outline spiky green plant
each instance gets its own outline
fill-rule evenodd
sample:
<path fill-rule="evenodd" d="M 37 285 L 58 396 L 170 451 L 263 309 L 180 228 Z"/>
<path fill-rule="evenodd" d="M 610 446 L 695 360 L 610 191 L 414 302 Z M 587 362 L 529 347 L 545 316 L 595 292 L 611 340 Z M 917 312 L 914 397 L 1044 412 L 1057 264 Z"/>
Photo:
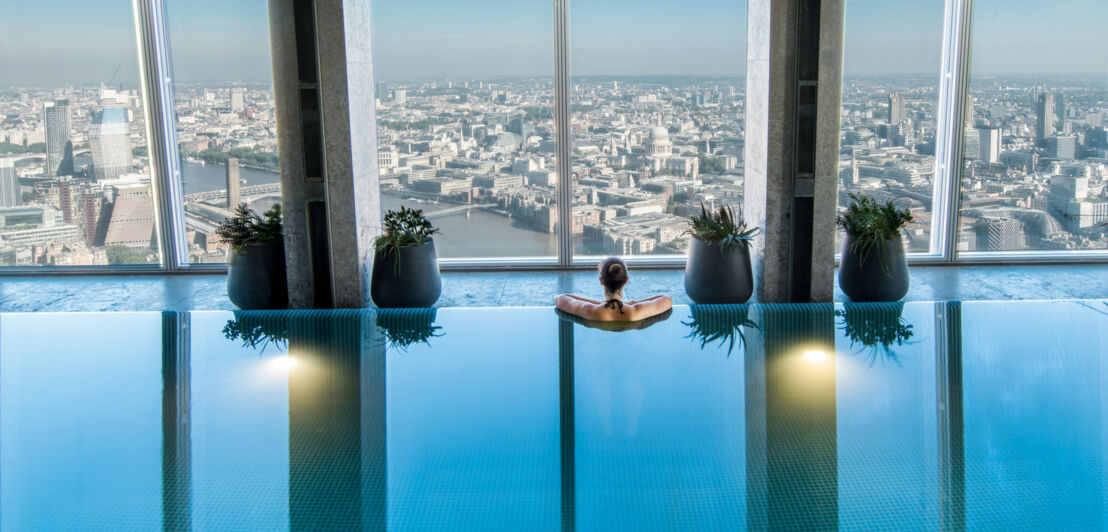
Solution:
<path fill-rule="evenodd" d="M 897 237 L 906 225 L 914 221 L 912 213 L 907 209 L 898 207 L 892 199 L 880 201 L 867 196 L 852 193 L 849 197 L 851 201 L 846 210 L 838 215 L 836 221 L 837 225 L 855 238 L 848 251 L 858 254 L 859 263 L 864 263 L 871 252 L 877 251 L 880 257 L 884 258 L 884 248 L 886 240 Z M 882 263 L 882 267 L 888 274 L 888 265 Z"/>
<path fill-rule="evenodd" d="M 420 209 L 411 209 L 401 206 L 399 210 L 388 210 L 383 218 L 383 233 L 374 239 L 375 254 L 386 256 L 396 252 L 396 259 L 394 263 L 394 269 L 398 274 L 400 269 L 400 259 L 398 251 L 400 247 L 416 246 L 426 244 L 439 230 L 433 226 Z"/>
<path fill-rule="evenodd" d="M 718 211 L 709 212 L 701 202 L 701 213 L 693 216 L 690 220 L 691 229 L 685 232 L 708 244 L 719 244 L 722 250 L 741 244 L 749 246 L 752 238 L 757 235 L 760 229 L 756 227 L 749 228 L 741 213 L 737 215 L 731 206 L 721 206 Z"/>
<path fill-rule="evenodd" d="M 419 343 L 430 345 L 430 339 L 443 336 L 442 327 L 434 325 L 437 309 L 431 308 L 405 309 L 378 309 L 376 323 L 387 339 L 390 348 L 407 352 L 407 348 L 414 344 Z"/>
<path fill-rule="evenodd" d="M 241 203 L 235 208 L 233 216 L 223 221 L 216 230 L 216 234 L 221 240 L 230 244 L 234 253 L 241 255 L 245 252 L 245 248 L 248 244 L 273 242 L 283 237 L 282 211 L 280 204 L 275 204 L 260 216 L 245 203 Z"/>

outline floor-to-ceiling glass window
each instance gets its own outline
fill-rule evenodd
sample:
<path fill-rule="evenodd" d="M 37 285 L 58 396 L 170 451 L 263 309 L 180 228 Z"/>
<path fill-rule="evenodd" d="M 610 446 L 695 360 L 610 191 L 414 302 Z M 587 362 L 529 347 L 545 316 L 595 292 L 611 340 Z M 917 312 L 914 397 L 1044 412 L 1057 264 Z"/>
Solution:
<path fill-rule="evenodd" d="M 180 152 L 188 255 L 187 263 L 227 262 L 229 247 L 215 235 L 216 228 L 241 202 L 260 213 L 281 202 L 268 27 L 267 7 L 265 0 L 187 1 L 170 0 L 167 4 L 172 56 L 177 138 Z"/>
<path fill-rule="evenodd" d="M 1105 121 L 1108 105 L 1108 57 L 1101 53 L 1102 29 L 1100 22 L 1108 16 L 1108 4 L 1094 0 L 1061 0 L 1049 3 L 978 0 L 974 4 L 969 93 L 966 100 L 965 159 L 961 169 L 961 205 L 957 235 L 960 251 L 992 252 L 1108 250 L 1108 236 L 1100 225 L 1108 221 L 1108 132 Z"/>
<path fill-rule="evenodd" d="M 746 1 L 697 0 L 680 3 L 649 1 L 605 0 L 570 5 L 571 101 L 574 254 L 579 257 L 614 255 L 684 255 L 688 245 L 688 218 L 699 211 L 702 204 L 712 210 L 726 205 L 741 211 L 743 182 L 745 62 L 746 50 Z"/>
<path fill-rule="evenodd" d="M 402 205 L 422 210 L 442 232 L 434 237 L 440 258 L 493 259 L 556 256 L 555 165 L 554 161 L 552 8 L 549 1 L 482 0 L 477 2 L 381 0 L 373 3 L 374 46 L 382 210 L 396 209 Z"/>
<path fill-rule="evenodd" d="M 866 195 L 880 199 L 894 199 L 898 204 L 911 210 L 916 221 L 908 227 L 905 240 L 910 252 L 937 253 L 931 246 L 932 227 L 941 231 L 941 224 L 932 221 L 935 186 L 936 120 L 943 33 L 943 1 L 912 2 L 877 0 L 851 0 L 846 4 L 839 175 L 839 206 L 848 204 L 850 194 Z"/>
<path fill-rule="evenodd" d="M 41 2 L 7 3 L 3 7 L 4 29 L 0 34 L 0 266 L 58 266 L 159 265 L 150 171 L 147 154 L 142 100 L 140 96 L 135 29 L 130 1 L 76 2 L 50 0 Z"/>

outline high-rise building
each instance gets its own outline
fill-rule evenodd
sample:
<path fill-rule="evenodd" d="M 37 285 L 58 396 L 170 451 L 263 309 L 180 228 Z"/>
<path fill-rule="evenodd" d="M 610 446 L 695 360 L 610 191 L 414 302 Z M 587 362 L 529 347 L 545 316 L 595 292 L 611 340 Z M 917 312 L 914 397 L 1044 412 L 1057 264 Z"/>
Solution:
<path fill-rule="evenodd" d="M 1043 146 L 1047 138 L 1053 136 L 1055 129 L 1055 109 L 1054 96 L 1050 93 L 1044 93 L 1039 95 L 1036 105 L 1036 141 L 1038 145 Z"/>
<path fill-rule="evenodd" d="M 964 134 L 963 140 L 964 156 L 966 160 L 981 160 L 981 141 L 980 130 L 976 129 L 967 129 Z"/>
<path fill-rule="evenodd" d="M 964 118 L 965 124 L 965 129 L 969 130 L 975 127 L 976 123 L 975 112 L 975 108 L 976 98 L 973 96 L 967 96 L 965 103 L 965 114 Z"/>
<path fill-rule="evenodd" d="M 245 107 L 245 92 L 243 88 L 231 88 L 231 108 L 232 112 L 241 112 Z"/>
<path fill-rule="evenodd" d="M 74 200 L 74 196 L 73 182 L 72 178 L 67 176 L 60 179 L 58 187 L 58 202 L 59 208 L 62 212 L 63 221 L 67 224 L 75 224 L 76 216 L 76 205 Z"/>
<path fill-rule="evenodd" d="M 71 152 L 71 119 L 69 101 L 63 99 L 44 103 L 44 118 L 46 138 L 46 161 L 45 174 L 52 176 L 61 175 L 66 169 L 61 167 L 66 159 L 67 152 Z"/>
<path fill-rule="evenodd" d="M 1065 96 L 1062 94 L 1055 94 L 1054 97 L 1054 109 L 1056 120 L 1060 122 L 1064 122 L 1066 117 L 1066 109 Z"/>
<path fill-rule="evenodd" d="M 20 186 L 15 170 L 13 158 L 0 158 L 0 208 L 18 206 L 22 204 L 22 198 Z"/>
<path fill-rule="evenodd" d="M 396 104 L 400 105 L 404 105 L 406 102 L 406 89 L 393 89 L 393 99 Z"/>
<path fill-rule="evenodd" d="M 227 208 L 232 211 L 240 202 L 240 171 L 239 160 L 236 158 L 231 158 L 227 160 L 226 169 Z"/>
<path fill-rule="evenodd" d="M 94 114 L 88 135 L 95 179 L 99 180 L 115 178 L 132 171 L 133 157 L 131 138 L 131 126 L 126 108 L 114 107 L 109 107 L 100 110 Z"/>
<path fill-rule="evenodd" d="M 1046 148 L 1048 156 L 1058 159 L 1065 160 L 1071 160 L 1075 159 L 1076 153 L 1076 137 L 1072 135 L 1061 135 L 1049 137 L 1045 140 L 1044 147 Z"/>
<path fill-rule="evenodd" d="M 1001 129 L 990 127 L 976 128 L 978 140 L 979 150 L 979 160 L 990 164 L 998 162 L 1002 144 L 1001 133 Z"/>
<path fill-rule="evenodd" d="M 898 93 L 891 93 L 889 96 L 889 115 L 888 120 L 890 124 L 899 124 L 904 118 L 904 98 Z"/>

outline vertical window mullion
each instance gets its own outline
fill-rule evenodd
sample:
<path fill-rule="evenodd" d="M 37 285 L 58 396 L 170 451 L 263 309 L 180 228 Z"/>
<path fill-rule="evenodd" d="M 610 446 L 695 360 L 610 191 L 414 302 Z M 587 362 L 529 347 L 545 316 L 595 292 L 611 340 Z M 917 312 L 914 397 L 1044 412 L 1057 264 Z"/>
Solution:
<path fill-rule="evenodd" d="M 152 174 L 152 190 L 156 229 L 163 269 L 173 271 L 181 269 L 183 259 L 187 260 L 180 164 L 176 136 L 171 66 L 165 6 L 163 0 L 132 0 L 140 54 L 140 74 L 145 113 L 145 127 L 148 140 L 150 165 Z"/>
<path fill-rule="evenodd" d="M 554 105 L 557 187 L 556 191 L 558 260 L 559 267 L 567 267 L 573 264 L 573 254 L 572 185 L 571 181 L 572 157 L 572 139 L 570 129 L 570 91 L 568 9 L 569 0 L 553 0 L 554 22 Z"/>
<path fill-rule="evenodd" d="M 973 0 L 947 0 L 945 11 L 942 60 L 936 143 L 936 159 L 932 239 L 931 248 L 947 262 L 952 262 L 956 259 L 963 152 L 965 103 L 968 96 L 969 55 Z"/>

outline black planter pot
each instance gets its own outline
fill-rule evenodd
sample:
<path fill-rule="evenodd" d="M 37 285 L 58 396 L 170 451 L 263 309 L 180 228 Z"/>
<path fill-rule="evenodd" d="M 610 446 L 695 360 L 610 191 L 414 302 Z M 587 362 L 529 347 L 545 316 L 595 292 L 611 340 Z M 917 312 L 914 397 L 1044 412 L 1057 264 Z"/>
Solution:
<path fill-rule="evenodd" d="M 242 254 L 232 253 L 229 260 L 227 290 L 230 301 L 241 309 L 283 309 L 287 307 L 288 297 L 283 239 L 272 242 L 264 243 L 247 244 Z"/>
<path fill-rule="evenodd" d="M 735 304 L 747 302 L 753 293 L 753 276 L 748 246 L 743 243 L 723 249 L 720 245 L 707 243 L 693 237 L 691 241 L 684 279 L 686 293 L 697 304 Z"/>
<path fill-rule="evenodd" d="M 843 292 L 853 301 L 898 301 L 907 294 L 909 287 L 909 278 L 907 262 L 902 239 L 900 235 L 884 241 L 883 250 L 874 245 L 863 260 L 856 251 L 851 250 L 853 244 L 856 240 L 855 236 L 847 234 L 843 243 L 842 258 L 839 269 L 839 284 Z"/>
<path fill-rule="evenodd" d="M 419 307 L 431 307 L 441 295 L 441 278 L 439 272 L 434 241 L 430 240 L 426 244 L 386 250 L 375 254 L 371 283 L 371 296 L 376 306 L 384 308 Z"/>

